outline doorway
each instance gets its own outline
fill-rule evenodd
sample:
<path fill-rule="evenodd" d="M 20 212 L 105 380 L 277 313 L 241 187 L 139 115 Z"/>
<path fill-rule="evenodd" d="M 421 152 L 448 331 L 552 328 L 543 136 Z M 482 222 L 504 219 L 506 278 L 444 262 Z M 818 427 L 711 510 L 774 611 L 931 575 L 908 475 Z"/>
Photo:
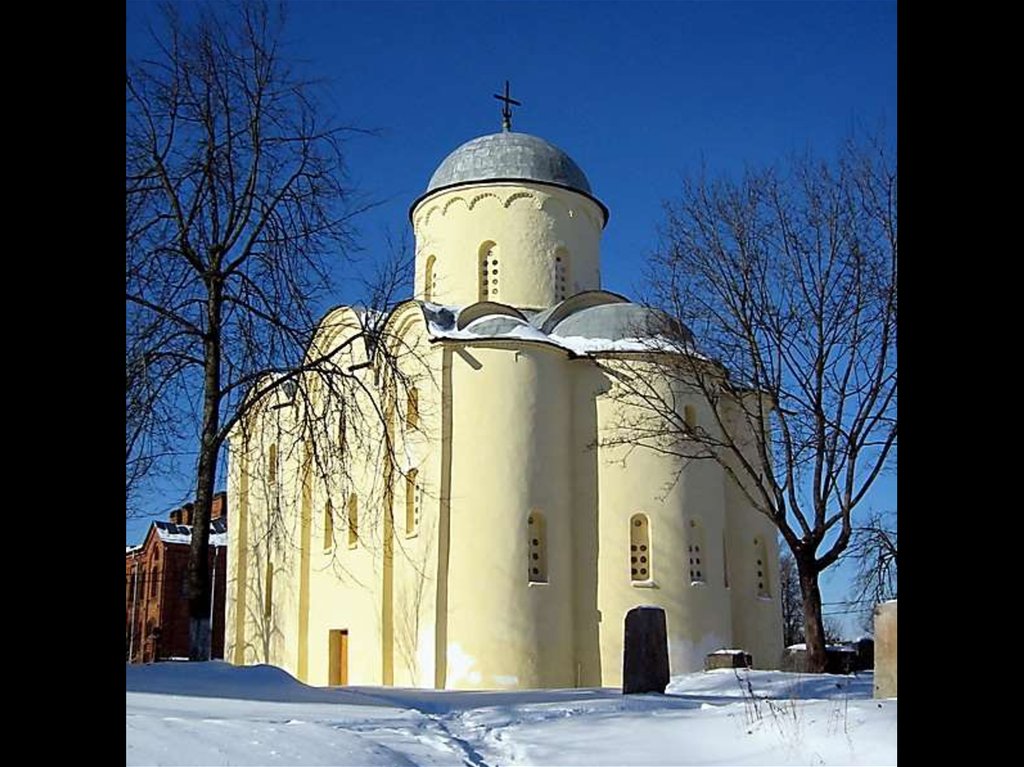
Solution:
<path fill-rule="evenodd" d="M 329 631 L 329 686 L 348 685 L 348 629 Z"/>

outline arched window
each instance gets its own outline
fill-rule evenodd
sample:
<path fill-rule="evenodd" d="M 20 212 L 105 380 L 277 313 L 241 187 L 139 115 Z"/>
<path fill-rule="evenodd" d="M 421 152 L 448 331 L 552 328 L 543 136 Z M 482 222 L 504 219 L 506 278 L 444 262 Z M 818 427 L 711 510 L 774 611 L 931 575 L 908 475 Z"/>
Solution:
<path fill-rule="evenodd" d="M 650 523 L 646 514 L 639 513 L 633 515 L 630 519 L 630 556 L 631 578 L 632 582 L 641 582 L 653 580 L 652 553 L 650 539 Z"/>
<path fill-rule="evenodd" d="M 554 273 L 556 301 L 564 301 L 569 295 L 570 261 L 568 249 L 564 247 L 558 247 L 555 252 Z"/>
<path fill-rule="evenodd" d="M 151 579 L 151 587 L 150 594 L 151 598 L 156 598 L 158 590 L 159 571 L 155 566 L 152 570 Z"/>
<path fill-rule="evenodd" d="M 407 396 L 406 419 L 406 426 L 411 429 L 418 428 L 419 418 L 419 404 L 418 389 L 413 386 L 408 389 Z"/>
<path fill-rule="evenodd" d="M 428 302 L 432 302 L 436 294 L 436 278 L 435 271 L 436 255 L 429 255 L 426 261 L 424 280 L 424 299 Z"/>
<path fill-rule="evenodd" d="M 479 252 L 480 274 L 480 281 L 479 301 L 497 300 L 499 284 L 498 279 L 499 275 L 498 268 L 498 246 L 492 241 L 485 241 L 480 247 Z"/>
<path fill-rule="evenodd" d="M 406 476 L 405 499 L 406 510 L 405 525 L 406 535 L 412 535 L 417 532 L 419 517 L 419 511 L 417 499 L 417 486 L 416 482 L 418 474 L 418 469 L 411 469 Z"/>
<path fill-rule="evenodd" d="M 333 508 L 331 499 L 328 499 L 325 505 L 324 514 L 323 547 L 325 551 L 333 548 L 334 538 L 334 531 Z"/>
<path fill-rule="evenodd" d="M 349 548 L 355 548 L 358 542 L 358 502 L 357 495 L 353 493 L 350 495 L 348 503 L 348 544 Z"/>
<path fill-rule="evenodd" d="M 692 405 L 684 405 L 684 422 L 688 430 L 692 431 L 696 429 L 697 423 L 697 419 L 696 408 Z"/>
<path fill-rule="evenodd" d="M 532 583 L 548 583 L 546 549 L 546 521 L 542 512 L 533 509 L 527 517 L 529 545 L 528 550 L 528 580 Z"/>
<path fill-rule="evenodd" d="M 765 541 L 761 538 L 754 538 L 754 544 L 756 561 L 757 593 L 758 597 L 771 597 L 767 551 Z"/>
<path fill-rule="evenodd" d="M 694 518 L 689 521 L 689 533 L 687 546 L 688 550 L 689 568 L 691 584 L 705 583 L 707 570 L 706 550 L 703 527 L 699 519 Z"/>

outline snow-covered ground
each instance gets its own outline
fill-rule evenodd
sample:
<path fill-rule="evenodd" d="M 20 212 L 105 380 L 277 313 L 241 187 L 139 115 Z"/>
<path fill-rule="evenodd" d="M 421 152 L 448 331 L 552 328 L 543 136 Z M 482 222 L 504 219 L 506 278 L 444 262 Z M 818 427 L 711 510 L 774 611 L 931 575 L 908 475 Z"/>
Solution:
<path fill-rule="evenodd" d="M 126 760 L 128 765 L 468 765 L 475 767 L 506 765 L 883 765 L 896 764 L 897 700 L 872 700 L 872 676 L 801 675 L 781 672 L 720 670 L 673 677 L 666 695 L 625 696 L 610 688 L 503 692 L 432 691 L 374 687 L 316 688 L 304 685 L 274 666 L 238 667 L 215 662 L 203 664 L 175 663 L 126 667 Z"/>

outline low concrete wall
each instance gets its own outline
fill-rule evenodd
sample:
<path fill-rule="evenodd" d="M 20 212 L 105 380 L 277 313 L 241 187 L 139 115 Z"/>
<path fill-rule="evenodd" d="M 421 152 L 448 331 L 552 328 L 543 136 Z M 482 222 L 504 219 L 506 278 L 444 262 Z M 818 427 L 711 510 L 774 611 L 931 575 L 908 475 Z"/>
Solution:
<path fill-rule="evenodd" d="M 705 671 L 726 668 L 748 668 L 752 667 L 752 657 L 750 654 L 740 650 L 720 650 L 707 655 L 705 659 Z"/>
<path fill-rule="evenodd" d="M 876 606 L 874 613 L 874 698 L 897 697 L 897 601 L 893 600 Z"/>
<path fill-rule="evenodd" d="M 849 646 L 827 645 L 826 650 L 826 665 L 824 673 L 846 675 L 862 670 L 857 664 L 858 656 L 856 650 Z M 781 670 L 790 672 L 807 673 L 807 655 L 806 648 L 801 647 L 788 647 L 783 651 Z"/>

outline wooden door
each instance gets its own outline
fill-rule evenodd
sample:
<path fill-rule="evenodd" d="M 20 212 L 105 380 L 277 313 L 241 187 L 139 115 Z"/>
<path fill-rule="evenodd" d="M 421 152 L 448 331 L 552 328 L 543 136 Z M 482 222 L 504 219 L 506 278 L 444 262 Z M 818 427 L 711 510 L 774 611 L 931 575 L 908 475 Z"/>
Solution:
<path fill-rule="evenodd" d="M 343 630 L 330 630 L 329 635 L 329 686 L 348 685 L 348 629 Z"/>

